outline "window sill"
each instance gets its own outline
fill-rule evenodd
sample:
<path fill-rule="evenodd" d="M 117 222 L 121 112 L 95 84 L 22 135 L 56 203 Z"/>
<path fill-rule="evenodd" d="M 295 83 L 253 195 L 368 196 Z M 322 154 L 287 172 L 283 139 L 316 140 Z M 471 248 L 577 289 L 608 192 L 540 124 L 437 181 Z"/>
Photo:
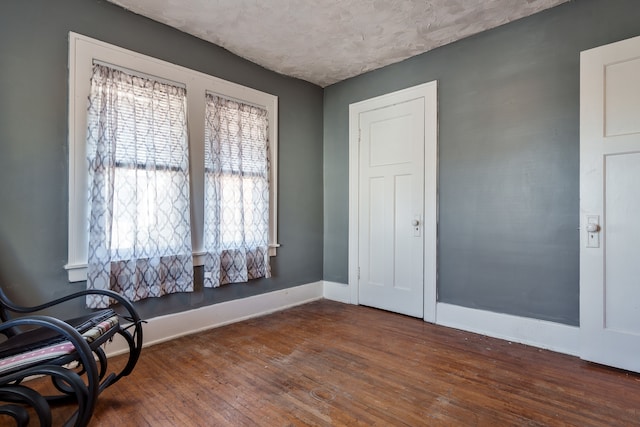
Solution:
<path fill-rule="evenodd" d="M 87 263 L 79 263 L 71 264 L 71 263 L 64 266 L 67 271 L 68 277 L 68 281 L 72 283 L 83 281 L 86 281 L 87 277 Z M 193 252 L 193 258 L 194 266 L 200 266 L 204 265 L 204 259 L 205 251 Z M 271 257 L 276 256 L 277 248 L 280 247 L 280 244 L 276 243 L 269 245 L 269 256 Z"/>

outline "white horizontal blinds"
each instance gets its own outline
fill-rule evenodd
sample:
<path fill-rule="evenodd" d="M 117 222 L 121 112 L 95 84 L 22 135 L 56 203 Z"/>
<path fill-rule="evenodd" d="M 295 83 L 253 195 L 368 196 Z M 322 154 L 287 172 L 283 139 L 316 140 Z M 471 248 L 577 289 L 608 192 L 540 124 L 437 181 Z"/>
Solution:
<path fill-rule="evenodd" d="M 207 93 L 205 112 L 205 223 L 204 228 L 205 264 L 205 286 L 214 287 L 228 283 L 237 283 L 260 277 L 270 277 L 268 250 L 269 234 L 269 182 L 268 117 L 266 109 Z"/>
<path fill-rule="evenodd" d="M 89 185 L 89 211 L 88 288 L 116 290 L 132 300 L 193 290 L 193 265 L 191 245 L 188 144 L 186 118 L 186 89 L 146 76 L 139 76 L 101 64 L 94 64 L 89 103 L 87 145 Z M 107 302 L 101 299 L 87 301 L 90 307 L 105 306 Z"/>
<path fill-rule="evenodd" d="M 160 82 L 147 77 L 135 75 L 106 65 L 95 65 L 104 71 L 105 81 L 98 90 L 111 90 L 114 114 L 110 117 L 117 122 L 117 132 L 113 134 L 115 141 L 113 148 L 117 147 L 115 154 L 116 166 L 121 167 L 188 170 L 188 158 L 185 154 L 184 147 L 186 143 L 186 88 Z M 116 93 L 117 97 L 112 96 Z"/>

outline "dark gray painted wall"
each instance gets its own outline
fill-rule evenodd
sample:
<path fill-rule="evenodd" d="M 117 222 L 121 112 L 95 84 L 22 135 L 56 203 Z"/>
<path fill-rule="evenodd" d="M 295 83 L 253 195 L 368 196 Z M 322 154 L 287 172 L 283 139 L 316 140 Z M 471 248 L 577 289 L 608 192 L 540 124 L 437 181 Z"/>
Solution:
<path fill-rule="evenodd" d="M 38 303 L 83 287 L 84 283 L 69 284 L 63 266 L 67 260 L 68 146 L 67 139 L 67 88 L 68 32 L 73 31 L 279 96 L 279 240 L 282 245 L 272 262 L 273 278 L 149 300 L 138 304 L 143 316 L 149 317 L 322 280 L 323 191 L 322 184 L 322 89 L 314 85 L 273 73 L 208 43 L 124 10 L 101 0 L 1 0 L 0 5 L 0 282 L 11 296 L 22 303 Z M 70 309 L 79 311 L 83 308 L 79 303 Z"/>
<path fill-rule="evenodd" d="M 577 0 L 373 72 L 327 87 L 324 96 L 324 280 L 347 283 L 348 209 L 348 104 L 433 80 L 439 81 L 439 188 L 438 299 L 442 302 L 576 325 L 579 320 L 579 51 L 640 34 L 640 3 L 636 0 Z"/>

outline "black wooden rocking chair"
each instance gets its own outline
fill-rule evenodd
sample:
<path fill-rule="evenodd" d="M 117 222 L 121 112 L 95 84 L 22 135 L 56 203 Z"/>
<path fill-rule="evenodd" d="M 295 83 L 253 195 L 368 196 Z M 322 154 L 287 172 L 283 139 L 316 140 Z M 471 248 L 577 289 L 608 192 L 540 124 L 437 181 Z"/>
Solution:
<path fill-rule="evenodd" d="M 131 373 L 137 362 L 142 348 L 142 321 L 130 302 L 114 292 L 102 290 L 88 290 L 75 293 L 38 306 L 24 307 L 12 303 L 0 288 L 0 334 L 5 336 L 6 340 L 0 343 L 0 415 L 11 416 L 19 427 L 28 426 L 30 418 L 29 407 L 35 412 L 41 426 L 50 426 L 52 421 L 50 405 L 54 403 L 65 403 L 74 402 L 78 408 L 66 422 L 64 426 L 86 426 L 92 416 L 98 395 L 106 388 Z M 120 307 L 99 310 L 78 318 L 63 321 L 52 317 L 32 314 L 90 294 L 107 295 L 118 303 Z M 108 341 L 112 339 L 119 334 L 127 343 L 129 350 L 127 362 L 118 372 L 109 372 L 107 361 L 103 346 Z M 48 376 L 58 393 L 44 396 L 30 386 L 28 379 L 35 376 Z"/>

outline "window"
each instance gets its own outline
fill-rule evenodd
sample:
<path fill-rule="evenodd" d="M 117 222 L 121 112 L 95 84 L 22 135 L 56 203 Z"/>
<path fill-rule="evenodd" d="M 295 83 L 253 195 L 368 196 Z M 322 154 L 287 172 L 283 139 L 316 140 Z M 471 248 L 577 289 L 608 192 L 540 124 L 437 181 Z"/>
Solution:
<path fill-rule="evenodd" d="M 89 233 L 87 272 L 87 288 L 92 289 L 111 289 L 133 301 L 172 293 L 193 291 L 193 263 L 190 218 L 189 163 L 185 88 L 99 63 L 94 63 L 90 87 L 86 142 L 87 152 Z M 108 297 L 91 295 L 86 298 L 89 308 L 103 308 L 109 305 Z"/>
<path fill-rule="evenodd" d="M 269 183 L 268 140 L 268 114 L 265 109 L 238 101 L 206 93 L 205 152 L 205 217 L 204 239 L 206 252 L 204 286 L 214 287 L 227 283 L 242 282 L 259 277 L 270 277 L 268 258 Z"/>
<path fill-rule="evenodd" d="M 184 88 L 96 63 L 93 68 L 88 119 L 87 155 L 89 162 L 90 205 L 97 205 L 95 198 L 110 199 L 109 210 L 113 210 L 109 233 L 111 257 L 117 260 L 131 259 L 133 250 L 140 248 L 142 253 L 149 252 L 152 244 L 163 255 L 181 252 L 187 238 L 189 253 L 191 249 L 189 207 L 189 167 L 186 102 L 186 92 Z M 92 182 L 100 182 L 100 191 L 91 192 Z"/>
<path fill-rule="evenodd" d="M 269 165 L 267 176 L 252 176 L 244 172 L 240 175 L 232 171 L 223 170 L 221 177 L 224 189 L 220 196 L 226 198 L 234 196 L 229 183 L 241 181 L 251 183 L 251 191 L 242 191 L 242 203 L 232 205 L 246 214 L 250 222 L 257 222 L 250 215 L 261 216 L 257 229 L 263 237 L 259 246 L 270 256 L 275 256 L 277 245 L 276 212 L 277 200 L 277 97 L 76 34 L 70 32 L 69 71 L 69 140 L 70 154 L 69 177 L 69 257 L 67 266 L 70 281 L 81 281 L 87 278 L 88 229 L 89 223 L 87 154 L 87 101 L 94 66 L 102 64 L 130 78 L 137 78 L 161 89 L 166 102 L 173 103 L 172 111 L 186 111 L 189 158 L 186 164 L 169 143 L 160 143 L 153 156 L 153 169 L 158 173 L 153 183 L 146 181 L 146 174 L 140 173 L 148 168 L 147 162 L 134 155 L 134 145 L 128 142 L 126 134 L 121 135 L 122 146 L 115 158 L 115 179 L 130 182 L 135 179 L 139 185 L 176 192 L 188 191 L 190 208 L 188 212 L 194 265 L 204 265 L 210 249 L 204 245 L 211 237 L 205 237 L 205 222 L 212 202 L 205 197 L 212 171 L 205 164 L 205 159 L 210 158 L 206 142 L 212 129 L 207 127 L 207 115 L 211 99 L 217 99 L 223 104 L 242 106 L 254 116 L 263 116 L 267 124 L 263 141 L 266 145 L 263 159 L 248 150 L 249 158 Z M 133 233 L 132 204 L 114 201 L 114 214 L 117 219 L 111 234 L 115 239 L 112 249 L 125 259 L 133 246 L 146 244 L 149 240 L 139 230 Z M 156 216 L 152 205 L 139 200 L 135 209 L 136 222 L 155 221 Z M 222 241 L 228 249 L 235 249 L 240 240 L 237 228 L 225 231 Z M 179 120 L 174 117 L 153 132 L 171 137 Z M 189 186 L 171 186 L 177 175 L 185 172 L 186 167 L 189 172 Z M 167 235 L 162 237 L 167 253 L 174 253 L 177 242 Z M 260 211 L 247 210 L 258 198 L 267 203 L 266 210 Z M 149 93 L 142 90 L 133 97 L 142 102 L 149 102 Z M 224 211 L 225 218 L 237 214 L 232 209 Z M 128 194 L 122 193 L 123 201 Z M 250 253 L 249 260 L 255 257 Z"/>

